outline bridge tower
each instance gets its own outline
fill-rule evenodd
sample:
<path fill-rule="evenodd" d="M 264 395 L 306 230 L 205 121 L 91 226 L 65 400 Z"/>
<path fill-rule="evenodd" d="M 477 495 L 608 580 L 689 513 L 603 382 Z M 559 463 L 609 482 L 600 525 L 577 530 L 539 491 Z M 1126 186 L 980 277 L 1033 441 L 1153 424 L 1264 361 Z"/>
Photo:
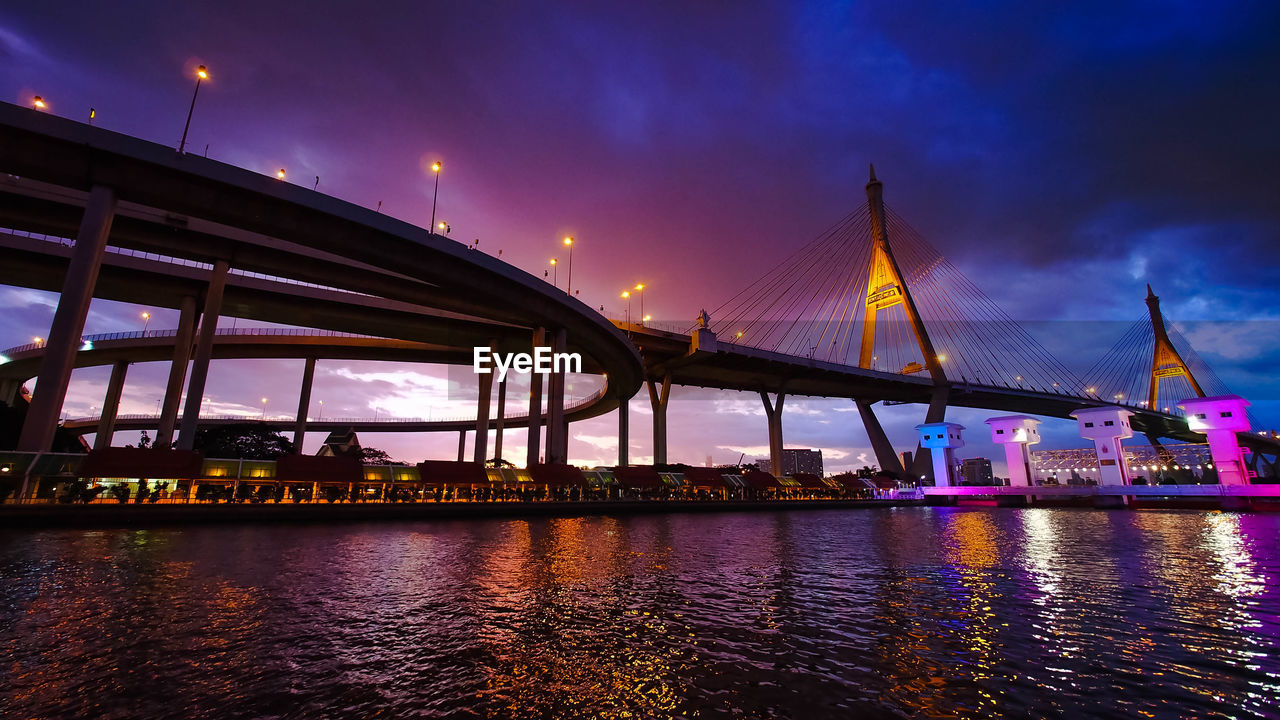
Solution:
<path fill-rule="evenodd" d="M 870 370 L 873 357 L 877 316 L 880 311 L 901 304 L 923 357 L 924 364 L 936 384 L 946 383 L 946 377 L 921 319 L 920 315 L 889 244 L 885 214 L 882 183 L 875 177 L 874 165 L 870 165 L 870 180 L 866 186 L 872 231 L 872 249 L 869 267 L 869 279 L 865 301 L 865 314 L 858 366 Z M 940 418 L 926 421 L 939 422 Z"/>
<path fill-rule="evenodd" d="M 876 177 L 872 163 L 869 181 L 866 186 L 872 234 L 872 242 L 862 336 L 859 354 L 859 367 L 870 370 L 873 361 L 877 319 L 879 312 L 901 304 L 921 353 L 924 364 L 935 384 L 925 419 L 926 425 L 944 422 L 949 392 L 947 378 L 889 242 L 882 184 Z M 865 427 L 881 467 L 888 470 L 900 467 L 895 454 L 881 452 L 890 445 L 877 421 L 868 422 L 869 405 L 859 404 Z M 913 468 L 903 468 L 912 478 L 919 477 L 932 461 L 932 449 L 918 444 Z"/>
<path fill-rule="evenodd" d="M 1180 354 L 1170 341 L 1159 305 L 1159 297 L 1154 295 L 1150 284 L 1147 284 L 1148 294 L 1145 301 L 1148 307 L 1155 340 L 1151 369 L 1150 387 L 1147 407 L 1154 411 L 1159 409 L 1159 385 L 1161 380 L 1181 376 L 1185 376 L 1198 397 L 1205 398 L 1205 393 Z"/>

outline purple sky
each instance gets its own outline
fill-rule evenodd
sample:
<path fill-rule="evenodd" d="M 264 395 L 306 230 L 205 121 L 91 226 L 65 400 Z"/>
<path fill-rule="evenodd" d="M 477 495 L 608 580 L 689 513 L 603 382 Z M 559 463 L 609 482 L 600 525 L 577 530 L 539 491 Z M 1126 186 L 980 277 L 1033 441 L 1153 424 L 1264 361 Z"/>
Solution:
<path fill-rule="evenodd" d="M 566 233 L 577 237 L 573 283 L 588 304 L 621 314 L 620 289 L 645 281 L 647 311 L 657 319 L 685 321 L 721 303 L 863 201 L 867 162 L 875 162 L 890 205 L 1018 319 L 1044 322 L 1039 335 L 1070 366 L 1082 372 L 1142 313 L 1149 281 L 1199 350 L 1233 389 L 1251 399 L 1268 428 L 1280 424 L 1276 381 L 1280 207 L 1274 170 L 1280 163 L 1278 10 L 1271 5 L 989 3 L 977 7 L 851 6 L 844 3 L 425 4 L 306 5 L 306 11 L 240 1 L 213 6 L 143 2 L 70 8 L 56 3 L 19 3 L 0 8 L 0 98 L 21 104 L 40 93 L 55 114 L 83 120 L 92 106 L 102 127 L 177 146 L 197 63 L 210 68 L 191 127 L 189 148 L 264 174 L 287 167 L 290 180 L 320 190 L 424 226 L 431 215 L 430 159 L 444 159 L 439 212 L 457 238 L 540 276 Z M 444 397 L 444 370 L 321 361 L 315 396 L 328 416 L 457 414 L 469 409 Z M 672 393 L 670 459 L 698 464 L 765 455 L 766 429 L 758 396 L 676 388 Z M 259 415 L 264 395 L 271 414 L 294 411 L 301 361 L 216 363 L 208 391 L 213 411 Z M 786 404 L 787 445 L 824 448 L 830 470 L 860 464 L 871 454 L 851 403 L 795 398 Z M 47 332 L 56 296 L 0 287 L 0 345 L 16 345 Z M 576 463 L 610 462 L 616 455 L 615 418 L 575 425 L 569 453 Z M 405 460 L 453 456 L 457 439 L 383 435 L 363 438 Z M 122 411 L 153 413 L 166 370 L 157 364 L 133 368 Z M 86 333 L 141 329 L 140 307 L 96 302 Z M 104 369 L 77 371 L 65 410 L 75 416 L 102 402 Z M 957 411 L 948 417 L 972 427 L 963 456 L 998 454 L 982 432 L 986 412 Z M 633 460 L 649 456 L 647 398 L 632 403 Z M 882 414 L 904 449 L 923 408 L 896 407 Z M 1047 446 L 1080 445 L 1069 422 L 1047 425 Z M 152 329 L 173 327 L 177 313 L 153 308 Z M 523 458 L 523 432 L 508 438 L 509 457 Z"/>

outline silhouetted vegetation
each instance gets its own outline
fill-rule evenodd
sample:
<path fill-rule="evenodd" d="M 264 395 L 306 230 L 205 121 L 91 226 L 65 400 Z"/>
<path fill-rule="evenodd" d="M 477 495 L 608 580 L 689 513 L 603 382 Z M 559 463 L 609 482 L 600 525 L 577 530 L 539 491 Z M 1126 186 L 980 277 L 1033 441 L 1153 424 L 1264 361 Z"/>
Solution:
<path fill-rule="evenodd" d="M 194 448 L 207 458 L 230 458 L 264 460 L 273 460 L 292 451 L 292 442 L 284 436 L 263 423 L 241 423 L 202 430 L 198 430 L 195 437 Z"/>

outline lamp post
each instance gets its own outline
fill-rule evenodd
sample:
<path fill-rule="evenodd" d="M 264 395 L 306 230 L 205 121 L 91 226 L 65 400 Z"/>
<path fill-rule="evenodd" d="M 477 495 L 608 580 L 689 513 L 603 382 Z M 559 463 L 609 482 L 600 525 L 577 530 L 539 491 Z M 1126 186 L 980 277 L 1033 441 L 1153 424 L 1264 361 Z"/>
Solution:
<path fill-rule="evenodd" d="M 277 171 L 276 176 L 281 181 L 285 180 L 286 176 L 286 172 L 284 168 L 282 168 Z"/>
<path fill-rule="evenodd" d="M 647 320 L 644 310 L 644 293 L 645 285 L 642 283 L 638 283 L 634 289 L 640 293 L 640 306 L 641 324 Z"/>
<path fill-rule="evenodd" d="M 262 405 L 262 409 L 261 420 L 265 421 L 265 413 L 267 408 L 268 398 L 266 397 L 262 397 L 261 400 Z"/>
<path fill-rule="evenodd" d="M 629 330 L 631 323 L 630 317 L 631 301 L 631 293 L 628 291 L 622 291 L 621 297 L 627 300 L 627 307 L 626 320 Z"/>
<path fill-rule="evenodd" d="M 46 110 L 46 105 L 42 97 L 38 95 L 33 97 L 33 108 L 37 110 Z"/>
<path fill-rule="evenodd" d="M 143 337 L 146 337 L 147 328 L 148 328 L 151 315 L 149 312 L 144 312 L 140 314 L 144 320 Z"/>
<path fill-rule="evenodd" d="M 567 286 L 566 292 L 572 296 L 572 258 L 573 254 L 574 238 L 570 236 L 564 239 L 563 244 L 569 248 L 569 260 Z"/>
<path fill-rule="evenodd" d="M 323 400 L 319 400 L 319 420 L 323 420 L 323 408 L 324 404 Z"/>
<path fill-rule="evenodd" d="M 438 196 L 438 190 L 440 174 L 442 167 L 442 161 L 437 161 L 432 164 L 431 168 L 435 175 L 432 212 L 431 217 L 431 225 L 433 233 L 436 225 L 435 219 Z"/>
<path fill-rule="evenodd" d="M 553 286 L 558 289 L 558 261 L 555 257 L 550 260 L 550 264 L 552 268 L 553 280 Z"/>
<path fill-rule="evenodd" d="M 184 151 L 190 124 L 199 88 L 203 80 L 208 78 L 208 72 L 206 66 L 200 64 L 196 71 L 197 81 L 185 126 L 181 142 L 178 150 L 181 155 Z"/>

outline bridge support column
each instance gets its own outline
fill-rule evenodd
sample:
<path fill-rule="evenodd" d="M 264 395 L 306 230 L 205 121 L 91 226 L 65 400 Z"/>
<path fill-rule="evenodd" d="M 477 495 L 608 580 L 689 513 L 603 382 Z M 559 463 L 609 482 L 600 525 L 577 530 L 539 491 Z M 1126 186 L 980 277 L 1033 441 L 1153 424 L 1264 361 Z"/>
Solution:
<path fill-rule="evenodd" d="M 653 464 L 658 465 L 667 463 L 667 416 L 666 412 L 670 395 L 671 375 L 667 373 L 663 375 L 660 387 L 652 378 L 645 379 L 650 399 L 653 419 Z"/>
<path fill-rule="evenodd" d="M 503 440 L 505 420 L 505 411 L 507 388 L 507 379 L 505 378 L 499 383 L 498 392 L 495 441 L 494 452 L 494 458 L 501 461 L 503 454 Z"/>
<path fill-rule="evenodd" d="M 113 365 L 108 387 L 100 416 L 93 449 L 99 450 L 111 447 L 115 423 L 129 362 L 125 361 L 116 361 Z"/>
<path fill-rule="evenodd" d="M 926 413 L 925 424 L 935 424 L 944 422 L 946 413 L 950 387 L 946 384 L 935 385 L 932 391 L 929 405 Z M 929 472 L 931 465 L 936 467 L 936 463 L 932 463 L 932 452 L 930 446 L 918 444 L 911 468 L 905 468 L 911 471 L 914 480 Z"/>
<path fill-rule="evenodd" d="M 229 266 L 226 260 L 217 260 L 214 264 L 207 292 L 186 399 L 178 442 L 178 449 L 189 450 L 193 448 L 213 347 Z"/>
<path fill-rule="evenodd" d="M 304 367 L 299 402 L 293 438 L 293 454 L 302 454 L 305 437 L 316 362 L 316 357 L 306 357 Z"/>
<path fill-rule="evenodd" d="M 466 435 L 467 431 L 465 429 L 459 431 L 459 442 L 457 458 L 457 462 L 463 462 L 465 458 Z"/>
<path fill-rule="evenodd" d="M 474 461 L 482 465 L 487 461 L 488 443 L 488 429 L 491 411 L 494 375 L 492 372 L 477 375 L 479 384 L 477 409 L 476 432 L 473 455 Z M 496 352 L 496 342 L 490 341 L 490 349 Z"/>
<path fill-rule="evenodd" d="M 871 401 L 855 400 L 860 416 L 880 469 L 903 480 L 906 473 L 901 462 L 873 410 Z"/>
<path fill-rule="evenodd" d="M 1097 407 L 1073 411 L 1070 415 L 1077 420 L 1081 437 L 1094 441 L 1099 473 L 1098 485 L 1131 485 L 1131 480 L 1128 467 L 1121 440 L 1134 436 L 1129 419 L 1133 413 L 1127 410 L 1116 407 Z"/>
<path fill-rule="evenodd" d="M 174 352 L 169 374 L 154 447 L 167 449 L 172 443 L 183 389 L 190 360 L 196 324 L 196 297 L 186 296 L 181 301 L 179 322 L 175 339 Z"/>
<path fill-rule="evenodd" d="M 51 449 L 77 352 L 81 346 L 84 325 L 91 302 L 117 205 L 116 193 L 110 188 L 96 184 L 92 189 L 78 232 L 49 334 L 35 389 L 30 402 L 16 449 L 22 452 L 45 452 Z"/>
<path fill-rule="evenodd" d="M 1184 409 L 1189 429 L 1207 434 L 1212 459 L 1221 485 L 1238 485 L 1249 484 L 1249 475 L 1236 433 L 1250 430 L 1246 408 L 1251 404 L 1240 396 L 1227 395 L 1183 400 L 1177 407 Z"/>
<path fill-rule="evenodd" d="M 23 380 L 16 378 L 0 380 L 0 401 L 11 407 L 15 407 L 23 385 Z"/>
<path fill-rule="evenodd" d="M 563 369 L 557 370 L 553 367 L 549 382 L 547 422 L 547 442 L 546 463 L 551 464 L 563 464 L 567 462 L 567 425 L 564 412 L 565 374 Z M 552 350 L 554 354 L 565 353 L 567 345 L 567 335 L 564 327 L 555 330 Z"/>
<path fill-rule="evenodd" d="M 919 445 L 931 451 L 934 486 L 940 487 L 955 486 L 960 485 L 955 475 L 954 449 L 965 446 L 961 435 L 965 426 L 947 422 L 936 422 L 915 426 L 920 435 Z"/>
<path fill-rule="evenodd" d="M 627 398 L 620 398 L 618 411 L 619 415 L 618 426 L 618 465 L 624 467 L 629 465 L 629 403 Z"/>
<path fill-rule="evenodd" d="M 526 467 L 531 467 L 541 461 L 541 440 L 543 385 L 543 374 L 532 372 L 530 376 L 530 389 L 528 418 L 527 453 Z M 532 345 L 535 352 L 537 348 L 546 346 L 546 329 L 539 327 L 533 333 Z"/>
<path fill-rule="evenodd" d="M 1029 446 L 1040 442 L 1038 427 L 1041 421 L 1025 416 L 1002 416 L 985 420 L 991 429 L 993 443 L 1004 445 L 1009 476 L 1009 485 L 1027 487 L 1031 485 Z"/>
<path fill-rule="evenodd" d="M 775 402 L 771 403 L 767 392 L 761 390 L 760 395 L 765 408 L 767 418 L 770 450 L 771 472 L 775 477 L 781 477 L 783 473 L 783 439 L 782 416 L 785 399 L 785 392 L 777 393 Z"/>

